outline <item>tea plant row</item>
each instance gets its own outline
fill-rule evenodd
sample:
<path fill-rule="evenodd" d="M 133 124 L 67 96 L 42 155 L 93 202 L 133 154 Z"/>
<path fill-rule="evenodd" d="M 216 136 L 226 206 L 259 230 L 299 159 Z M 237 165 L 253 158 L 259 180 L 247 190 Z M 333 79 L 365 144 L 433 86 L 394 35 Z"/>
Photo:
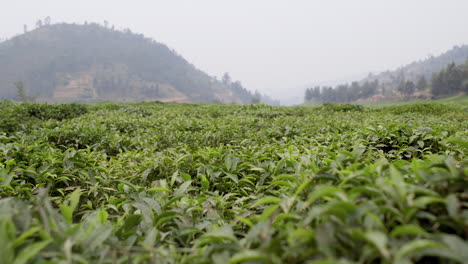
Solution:
<path fill-rule="evenodd" d="M 19 104 L 5 101 L 0 103 L 0 253 L 3 263 L 405 263 L 465 263 L 468 258 L 468 193 L 467 168 L 468 107 L 437 104 L 417 104 L 382 108 L 329 104 L 318 107 L 274 107 L 262 105 L 165 104 L 161 103 L 68 105 Z"/>

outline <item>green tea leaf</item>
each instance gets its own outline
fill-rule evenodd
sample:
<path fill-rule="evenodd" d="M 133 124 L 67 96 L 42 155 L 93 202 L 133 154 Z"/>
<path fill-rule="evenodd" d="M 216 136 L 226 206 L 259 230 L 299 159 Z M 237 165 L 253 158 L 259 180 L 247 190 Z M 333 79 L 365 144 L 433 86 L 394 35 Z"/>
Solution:
<path fill-rule="evenodd" d="M 270 196 L 266 197 L 264 197 L 258 200 L 253 204 L 252 203 L 251 207 L 257 207 L 261 205 L 272 204 L 277 204 L 281 203 L 282 199 L 276 197 Z"/>
<path fill-rule="evenodd" d="M 260 252 L 255 250 L 245 250 L 240 252 L 233 255 L 229 260 L 229 264 L 234 264 L 247 262 L 256 261 L 260 261 L 266 263 L 270 263 L 269 258 Z"/>
<path fill-rule="evenodd" d="M 395 227 L 390 234 L 392 237 L 409 236 L 422 236 L 426 237 L 430 235 L 423 229 L 420 226 L 408 224 L 409 225 L 403 225 Z"/>
<path fill-rule="evenodd" d="M 186 182 L 185 182 L 179 186 L 179 188 L 174 191 L 174 196 L 176 196 L 183 195 L 191 184 L 192 182 L 193 181 L 188 181 Z"/>
<path fill-rule="evenodd" d="M 30 260 L 34 257 L 49 244 L 51 243 L 50 239 L 45 241 L 37 242 L 30 245 L 21 250 L 21 251 L 17 256 L 13 263 L 14 264 L 27 264 L 29 260 Z"/>
<path fill-rule="evenodd" d="M 379 251 L 381 255 L 388 259 L 390 255 L 387 246 L 388 241 L 387 237 L 384 233 L 376 231 L 369 231 L 364 234 L 365 238 L 376 247 Z"/>
<path fill-rule="evenodd" d="M 415 239 L 405 244 L 396 252 L 395 257 L 397 260 L 412 254 L 431 248 L 435 248 L 444 247 L 444 245 L 438 242 L 432 241 L 433 240 L 419 239 Z"/>

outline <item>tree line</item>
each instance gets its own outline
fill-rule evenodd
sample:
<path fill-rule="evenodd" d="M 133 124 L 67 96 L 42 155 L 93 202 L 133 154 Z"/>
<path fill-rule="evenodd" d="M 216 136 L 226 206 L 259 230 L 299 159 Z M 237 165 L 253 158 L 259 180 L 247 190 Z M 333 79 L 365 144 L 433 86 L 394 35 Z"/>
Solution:
<path fill-rule="evenodd" d="M 353 82 L 349 85 L 350 84 L 345 84 L 339 85 L 334 88 L 331 86 L 317 86 L 310 88 L 306 89 L 305 94 L 305 101 L 310 102 L 310 101 L 329 102 L 352 102 L 363 98 L 367 98 L 377 94 L 379 89 L 379 82 L 380 81 L 376 80 L 371 82 L 367 81 L 362 84 L 358 82 Z"/>

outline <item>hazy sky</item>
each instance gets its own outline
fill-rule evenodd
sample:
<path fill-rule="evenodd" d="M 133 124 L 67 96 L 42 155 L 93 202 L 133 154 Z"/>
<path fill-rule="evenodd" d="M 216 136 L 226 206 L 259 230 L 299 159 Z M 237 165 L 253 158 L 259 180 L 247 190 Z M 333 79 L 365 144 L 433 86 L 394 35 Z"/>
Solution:
<path fill-rule="evenodd" d="M 23 23 L 32 28 L 37 19 L 50 16 L 53 22 L 97 22 L 102 24 L 105 19 L 118 28 L 129 28 L 168 45 L 196 66 L 211 75 L 221 76 L 225 72 L 229 72 L 234 80 L 240 80 L 249 90 L 258 90 L 280 99 L 303 94 L 304 85 L 347 77 L 359 74 L 392 69 L 415 60 L 426 58 L 430 54 L 437 55 L 456 45 L 468 44 L 468 0 L 291 0 L 287 1 L 263 0 L 124 0 L 0 0 L 0 38 L 10 37 L 23 31 Z"/>

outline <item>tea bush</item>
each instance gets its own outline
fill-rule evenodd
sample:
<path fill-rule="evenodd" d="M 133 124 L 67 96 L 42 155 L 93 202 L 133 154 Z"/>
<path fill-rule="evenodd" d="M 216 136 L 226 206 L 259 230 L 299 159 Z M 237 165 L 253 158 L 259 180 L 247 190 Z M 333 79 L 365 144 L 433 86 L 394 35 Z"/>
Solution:
<path fill-rule="evenodd" d="M 2 263 L 463 263 L 468 259 L 468 162 L 467 157 L 468 121 L 466 107 L 453 105 L 427 105 L 378 108 L 349 105 L 328 105 L 316 107 L 273 107 L 265 105 L 229 105 L 146 103 L 132 104 L 101 103 L 90 105 L 53 105 L 0 102 L 0 208 L 0 254 Z"/>
<path fill-rule="evenodd" d="M 361 112 L 365 109 L 364 106 L 356 104 L 336 103 L 324 103 L 321 107 L 325 110 L 342 112 L 355 111 Z"/>
<path fill-rule="evenodd" d="M 69 104 L 54 104 L 50 105 L 46 104 L 24 104 L 24 105 L 29 116 L 38 118 L 42 120 L 55 119 L 60 121 L 66 119 L 74 118 L 84 114 L 88 112 L 88 110 L 85 105 L 74 103 Z"/>

